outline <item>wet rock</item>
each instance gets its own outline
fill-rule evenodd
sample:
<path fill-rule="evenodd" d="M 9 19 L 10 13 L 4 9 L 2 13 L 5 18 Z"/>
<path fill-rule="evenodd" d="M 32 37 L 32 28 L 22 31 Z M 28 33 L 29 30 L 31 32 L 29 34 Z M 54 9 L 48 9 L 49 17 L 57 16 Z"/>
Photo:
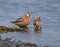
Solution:
<path fill-rule="evenodd" d="M 20 41 L 16 42 L 17 41 L 12 42 L 14 41 L 10 42 L 9 40 L 11 39 L 7 38 L 4 40 L 0 40 L 0 47 L 39 47 L 35 44 L 29 43 L 25 43 Z"/>
<path fill-rule="evenodd" d="M 39 47 L 35 44 L 27 43 L 23 43 L 21 44 L 20 45 L 20 46 L 25 47 Z"/>
<path fill-rule="evenodd" d="M 43 46 L 46 47 L 50 47 L 48 46 Z"/>
<path fill-rule="evenodd" d="M 17 32 L 20 31 L 30 31 L 28 27 L 18 27 L 12 28 L 14 27 L 10 28 L 5 26 L 0 26 L 0 33 L 12 32 L 17 31 Z"/>
<path fill-rule="evenodd" d="M 5 43 L 4 43 L 0 45 L 0 47 L 11 47 L 9 44 Z"/>
<path fill-rule="evenodd" d="M 0 26 L 0 33 L 2 33 L 7 32 L 8 28 L 5 26 Z"/>
<path fill-rule="evenodd" d="M 11 39 L 12 38 L 7 38 L 2 41 L 8 41 L 8 43 Z"/>
<path fill-rule="evenodd" d="M 55 47 L 57 46 L 53 46 L 47 45 L 49 46 L 43 46 L 46 47 Z"/>

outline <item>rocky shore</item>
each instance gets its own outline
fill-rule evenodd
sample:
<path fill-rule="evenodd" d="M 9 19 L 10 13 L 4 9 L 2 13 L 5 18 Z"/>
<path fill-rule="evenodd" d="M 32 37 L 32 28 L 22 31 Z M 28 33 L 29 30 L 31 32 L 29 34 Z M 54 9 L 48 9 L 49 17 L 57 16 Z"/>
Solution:
<path fill-rule="evenodd" d="M 29 32 L 30 31 L 28 27 L 12 27 L 0 26 L 0 33 L 12 32 L 17 31 L 17 32 L 20 31 L 24 31 Z"/>
<path fill-rule="evenodd" d="M 39 47 L 35 44 L 29 43 L 26 43 L 19 41 L 18 42 L 14 41 L 11 42 L 11 38 L 7 38 L 3 40 L 0 39 L 0 47 Z"/>

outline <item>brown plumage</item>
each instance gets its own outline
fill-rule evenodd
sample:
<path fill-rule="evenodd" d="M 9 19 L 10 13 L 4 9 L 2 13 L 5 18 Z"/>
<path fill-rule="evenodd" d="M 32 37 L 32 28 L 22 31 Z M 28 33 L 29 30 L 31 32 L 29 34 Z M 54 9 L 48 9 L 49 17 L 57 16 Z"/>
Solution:
<path fill-rule="evenodd" d="M 30 24 L 30 15 L 29 14 L 25 14 L 23 18 L 20 18 L 15 21 L 10 22 L 14 24 L 21 27 L 26 26 Z"/>
<path fill-rule="evenodd" d="M 38 30 L 41 29 L 42 23 L 41 18 L 39 16 L 38 18 L 34 20 L 33 25 L 34 25 L 34 29 Z"/>

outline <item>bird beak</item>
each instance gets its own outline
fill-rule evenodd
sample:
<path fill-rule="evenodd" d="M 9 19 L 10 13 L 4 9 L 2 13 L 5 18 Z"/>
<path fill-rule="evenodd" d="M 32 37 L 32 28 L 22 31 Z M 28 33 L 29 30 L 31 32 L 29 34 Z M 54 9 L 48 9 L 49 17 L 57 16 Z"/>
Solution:
<path fill-rule="evenodd" d="M 32 18 L 32 16 L 29 17 Z"/>

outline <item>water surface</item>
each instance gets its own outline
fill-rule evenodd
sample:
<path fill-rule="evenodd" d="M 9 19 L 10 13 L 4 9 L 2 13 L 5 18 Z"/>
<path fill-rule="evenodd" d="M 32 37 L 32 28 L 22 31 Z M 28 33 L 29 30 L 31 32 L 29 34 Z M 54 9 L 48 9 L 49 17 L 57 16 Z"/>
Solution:
<path fill-rule="evenodd" d="M 39 45 L 39 47 L 42 46 L 47 45 L 59 47 L 60 45 L 60 0 L 0 0 L 0 25 L 11 27 L 15 27 L 15 25 L 10 23 L 10 21 L 16 20 L 17 18 L 22 17 L 23 17 L 24 14 L 28 12 L 29 14 L 30 12 L 30 14 L 33 18 L 32 17 L 31 22 L 29 26 L 28 26 L 31 31 L 29 32 L 31 33 L 27 33 L 15 32 L 11 32 L 0 34 L 2 37 L 2 39 L 8 38 L 12 38 L 12 40 L 16 40 L 16 41 L 20 40 L 24 42 L 28 42 L 35 43 Z M 33 24 L 33 20 L 37 18 L 37 17 L 41 17 L 43 25 L 42 23 L 42 32 L 38 33 L 35 33 L 34 31 Z"/>

